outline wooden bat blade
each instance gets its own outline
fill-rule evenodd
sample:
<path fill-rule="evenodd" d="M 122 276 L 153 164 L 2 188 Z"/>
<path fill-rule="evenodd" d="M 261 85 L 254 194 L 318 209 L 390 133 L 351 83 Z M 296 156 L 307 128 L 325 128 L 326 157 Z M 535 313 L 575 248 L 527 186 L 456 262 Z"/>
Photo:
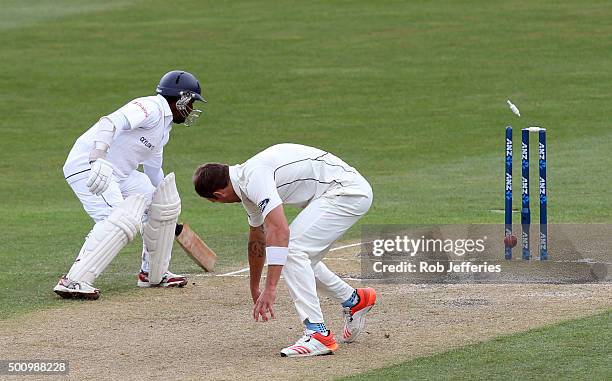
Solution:
<path fill-rule="evenodd" d="M 187 254 L 203 269 L 208 272 L 213 272 L 217 257 L 217 256 L 204 242 L 189 226 L 188 224 L 183 224 L 181 233 L 176 238 L 177 241 Z"/>

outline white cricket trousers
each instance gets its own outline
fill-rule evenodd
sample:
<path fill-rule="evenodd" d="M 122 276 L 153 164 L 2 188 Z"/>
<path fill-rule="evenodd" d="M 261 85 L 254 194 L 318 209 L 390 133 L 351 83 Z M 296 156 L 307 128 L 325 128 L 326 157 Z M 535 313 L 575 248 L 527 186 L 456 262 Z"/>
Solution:
<path fill-rule="evenodd" d="M 372 190 L 368 182 L 360 175 L 356 175 L 351 183 L 341 187 L 334 187 L 320 197 L 310 202 L 306 207 L 293 221 L 290 226 L 289 253 L 282 273 L 302 323 L 306 319 L 313 323 L 323 323 L 324 321 L 317 292 L 317 285 L 340 302 L 347 300 L 352 294 L 354 289 L 333 272 L 321 261 L 332 245 L 336 241 L 368 211 L 372 202 Z"/>
<path fill-rule="evenodd" d="M 112 208 L 121 203 L 124 199 L 131 195 L 140 194 L 144 195 L 147 201 L 147 207 L 151 202 L 155 189 L 147 175 L 140 171 L 134 170 L 128 177 L 120 181 L 112 181 L 107 190 L 98 196 L 91 193 L 86 184 L 89 175 L 89 171 L 70 176 L 66 180 L 71 188 L 82 204 L 84 209 L 87 213 L 96 223 L 105 219 L 110 215 Z M 147 273 L 149 269 L 149 255 L 143 242 L 142 260 L 141 269 Z"/>

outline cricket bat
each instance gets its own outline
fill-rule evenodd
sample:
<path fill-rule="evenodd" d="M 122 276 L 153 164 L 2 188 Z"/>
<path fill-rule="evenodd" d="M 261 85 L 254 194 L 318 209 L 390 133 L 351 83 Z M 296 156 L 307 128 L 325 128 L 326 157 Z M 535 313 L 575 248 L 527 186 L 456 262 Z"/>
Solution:
<path fill-rule="evenodd" d="M 184 223 L 185 224 L 177 224 L 175 233 L 176 239 L 179 244 L 184 250 L 194 261 L 196 263 L 207 272 L 213 272 L 217 257 L 217 256 L 194 231 L 190 228 L 188 224 Z"/>

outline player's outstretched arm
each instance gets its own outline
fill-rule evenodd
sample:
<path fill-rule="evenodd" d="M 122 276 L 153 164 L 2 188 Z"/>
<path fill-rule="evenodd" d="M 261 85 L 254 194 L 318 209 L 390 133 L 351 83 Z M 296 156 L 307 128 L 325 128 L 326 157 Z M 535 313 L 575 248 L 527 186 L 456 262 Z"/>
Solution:
<path fill-rule="evenodd" d="M 263 321 L 269 320 L 269 317 L 274 318 L 273 306 L 275 301 L 276 293 L 276 287 L 288 254 L 289 229 L 282 205 L 279 205 L 267 214 L 264 221 L 266 241 L 266 256 L 268 264 L 266 283 L 265 287 L 254 306 L 253 313 L 254 319 L 258 322 L 260 315 Z"/>
<path fill-rule="evenodd" d="M 260 281 L 263 268 L 265 261 L 266 238 L 263 225 L 256 227 L 250 227 L 248 246 L 248 258 L 250 273 L 250 289 L 253 303 L 256 303 L 260 295 Z"/>
<path fill-rule="evenodd" d="M 276 207 L 267 214 L 264 221 L 265 231 L 265 239 L 267 247 L 280 247 L 287 248 L 289 240 L 289 229 L 282 204 Z"/>

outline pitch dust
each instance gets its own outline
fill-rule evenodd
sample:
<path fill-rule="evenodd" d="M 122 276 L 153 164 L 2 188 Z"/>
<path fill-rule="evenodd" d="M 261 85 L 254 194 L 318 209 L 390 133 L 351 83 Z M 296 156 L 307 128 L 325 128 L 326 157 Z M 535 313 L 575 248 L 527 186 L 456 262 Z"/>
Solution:
<path fill-rule="evenodd" d="M 332 356 L 295 359 L 280 358 L 279 350 L 301 336 L 301 326 L 282 281 L 277 298 L 276 320 L 266 323 L 252 322 L 247 277 L 194 277 L 185 289 L 145 289 L 129 295 L 104 296 L 96 302 L 66 303 L 65 308 L 40 311 L 3 321 L 0 330 L 0 359 L 64 359 L 70 361 L 70 373 L 66 379 L 80 380 L 143 379 L 227 380 L 248 379 L 291 380 L 321 380 L 354 374 L 496 337 L 598 313 L 612 307 L 610 283 L 557 285 L 553 284 L 371 284 L 379 292 L 379 302 L 369 315 L 366 331 L 355 343 L 344 345 Z M 359 266 L 354 249 L 331 252 L 326 261 L 330 268 L 346 274 L 358 273 Z M 334 300 L 322 296 L 324 313 L 332 330 L 339 334 L 342 327 L 341 310 Z M 353 285 L 360 285 L 360 281 L 350 280 Z"/>

